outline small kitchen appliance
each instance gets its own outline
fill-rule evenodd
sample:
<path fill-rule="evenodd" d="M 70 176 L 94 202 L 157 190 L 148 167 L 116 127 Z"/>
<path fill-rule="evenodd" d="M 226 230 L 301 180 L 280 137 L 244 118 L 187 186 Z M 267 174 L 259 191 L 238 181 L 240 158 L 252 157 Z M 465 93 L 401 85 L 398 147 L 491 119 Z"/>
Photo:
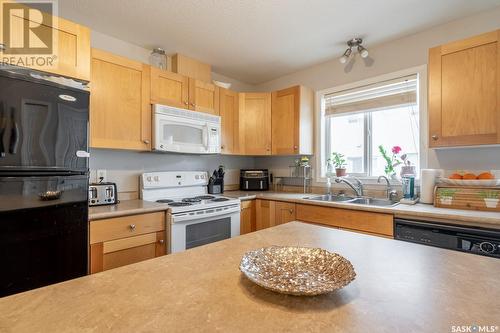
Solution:
<path fill-rule="evenodd" d="M 117 192 L 117 187 L 115 183 L 107 182 L 102 182 L 98 183 L 93 183 L 89 185 L 89 206 L 110 205 L 118 203 Z"/>
<path fill-rule="evenodd" d="M 240 234 L 240 200 L 219 195 L 207 195 L 208 176 L 207 172 L 198 172 L 181 171 L 177 172 L 150 172 L 142 174 L 140 178 L 141 184 L 141 199 L 168 205 L 169 211 L 170 234 L 169 253 L 179 252 L 202 245 L 237 236 Z"/>
<path fill-rule="evenodd" d="M 163 105 L 155 104 L 153 107 L 153 150 L 160 152 L 170 152 L 200 154 L 217 154 L 221 152 L 221 117 L 205 113 L 192 111 Z"/>
<path fill-rule="evenodd" d="M 241 169 L 240 172 L 240 189 L 244 191 L 258 190 L 265 191 L 269 190 L 269 174 L 268 169 Z"/>

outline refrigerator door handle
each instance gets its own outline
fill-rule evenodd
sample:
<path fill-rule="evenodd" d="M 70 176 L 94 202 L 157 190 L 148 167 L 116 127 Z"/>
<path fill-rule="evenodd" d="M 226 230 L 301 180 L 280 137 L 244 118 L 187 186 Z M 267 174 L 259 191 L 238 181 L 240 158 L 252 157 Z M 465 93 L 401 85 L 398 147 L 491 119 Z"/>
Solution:
<path fill-rule="evenodd" d="M 2 101 L 0 104 L 0 158 L 2 158 L 6 156 L 5 150 L 4 137 L 7 125 L 7 118 L 5 115 L 4 104 Z"/>
<path fill-rule="evenodd" d="M 10 115 L 11 127 L 10 137 L 9 148 L 9 153 L 12 154 L 16 154 L 20 136 L 19 133 L 19 127 L 15 119 L 16 108 L 12 107 L 11 107 L 10 111 L 11 111 Z"/>

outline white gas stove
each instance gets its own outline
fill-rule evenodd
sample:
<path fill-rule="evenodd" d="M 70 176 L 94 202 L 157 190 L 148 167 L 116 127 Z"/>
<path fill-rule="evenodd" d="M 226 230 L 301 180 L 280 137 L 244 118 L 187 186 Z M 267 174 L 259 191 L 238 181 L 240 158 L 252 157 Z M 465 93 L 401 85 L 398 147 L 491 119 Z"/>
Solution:
<path fill-rule="evenodd" d="M 239 235 L 240 231 L 240 200 L 219 195 L 207 194 L 208 176 L 207 172 L 195 172 L 183 171 L 181 172 L 149 172 L 141 175 L 141 196 L 143 200 L 163 203 L 168 206 L 172 215 L 171 237 L 170 248 L 172 253 L 181 251 L 198 246 Z"/>

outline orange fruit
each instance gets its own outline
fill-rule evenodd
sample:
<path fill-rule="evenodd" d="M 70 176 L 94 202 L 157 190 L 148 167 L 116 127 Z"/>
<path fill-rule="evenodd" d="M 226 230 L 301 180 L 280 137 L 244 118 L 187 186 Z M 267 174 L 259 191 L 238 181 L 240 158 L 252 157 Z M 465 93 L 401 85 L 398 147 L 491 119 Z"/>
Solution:
<path fill-rule="evenodd" d="M 484 172 L 480 174 L 477 176 L 477 180 L 478 179 L 484 180 L 495 179 L 494 175 L 489 172 Z"/>
<path fill-rule="evenodd" d="M 463 178 L 462 175 L 461 175 L 457 173 L 453 173 L 453 174 L 449 176 L 449 179 L 459 179 L 461 180 Z"/>
<path fill-rule="evenodd" d="M 471 173 L 467 173 L 463 175 L 463 179 L 466 180 L 475 180 L 477 178 L 475 174 Z"/>

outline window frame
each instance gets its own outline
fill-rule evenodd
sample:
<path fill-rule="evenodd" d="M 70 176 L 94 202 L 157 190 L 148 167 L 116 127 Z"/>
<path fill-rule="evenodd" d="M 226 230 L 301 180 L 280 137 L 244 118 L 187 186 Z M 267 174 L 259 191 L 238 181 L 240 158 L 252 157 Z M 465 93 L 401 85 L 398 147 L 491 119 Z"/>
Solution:
<path fill-rule="evenodd" d="M 420 169 L 426 168 L 428 159 L 428 133 L 427 110 L 427 65 L 423 65 L 381 75 L 367 79 L 322 90 L 316 92 L 315 100 L 316 129 L 316 142 L 315 167 L 316 183 L 323 183 L 328 180 L 325 176 L 328 147 L 329 143 L 326 142 L 327 125 L 329 125 L 330 120 L 325 117 L 325 107 L 324 96 L 333 93 L 356 88 L 402 77 L 414 74 L 417 74 L 417 98 L 419 109 L 420 144 L 419 149 Z M 364 137 L 365 145 L 364 149 L 365 153 L 364 160 L 366 173 L 362 174 L 349 173 L 359 178 L 366 183 L 376 183 L 378 176 L 368 176 L 371 160 L 368 158 L 371 154 L 371 145 L 368 145 L 369 141 L 368 137 L 372 133 L 367 133 Z M 371 114 L 364 117 L 365 121 L 365 132 L 370 129 Z M 397 184 L 396 180 L 391 182 Z"/>

